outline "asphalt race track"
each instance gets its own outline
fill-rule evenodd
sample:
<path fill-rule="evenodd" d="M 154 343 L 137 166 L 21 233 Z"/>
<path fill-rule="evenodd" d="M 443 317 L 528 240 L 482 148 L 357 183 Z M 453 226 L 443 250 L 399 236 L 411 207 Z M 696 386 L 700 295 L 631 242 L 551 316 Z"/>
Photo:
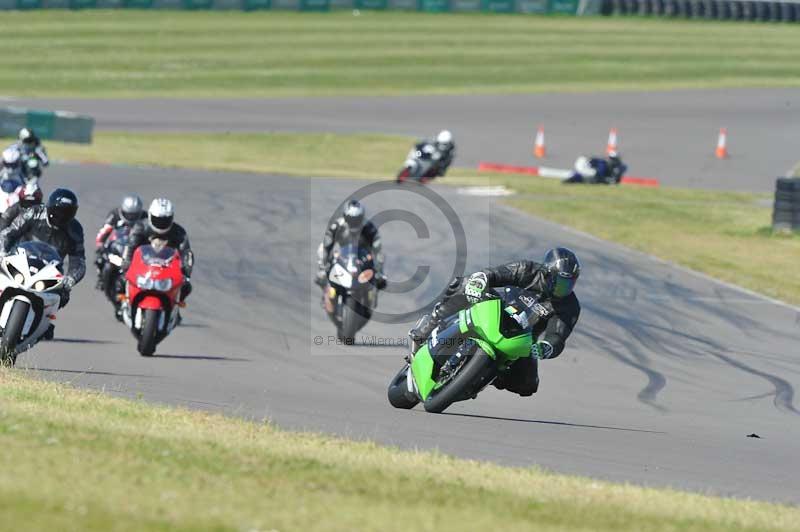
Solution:
<path fill-rule="evenodd" d="M 722 89 L 619 93 L 321 98 L 181 100 L 169 99 L 113 100 L 48 99 L 12 101 L 14 105 L 74 111 L 96 116 L 98 129 L 131 131 L 309 131 L 394 133 L 418 136 L 431 135 L 445 127 L 454 131 L 458 145 L 457 166 L 475 167 L 480 160 L 521 165 L 537 164 L 531 151 L 537 125 L 545 125 L 548 154 L 545 165 L 569 169 L 578 154 L 604 154 L 609 127 L 618 127 L 620 150 L 631 175 L 661 178 L 664 185 L 760 191 L 773 191 L 775 178 L 786 173 L 798 161 L 797 140 L 800 136 L 800 92 L 796 89 Z M 727 127 L 730 159 L 719 162 L 714 155 L 719 127 Z M 399 166 L 405 153 L 398 153 Z"/>
<path fill-rule="evenodd" d="M 59 319 L 54 343 L 43 343 L 20 357 L 17 365 L 37 375 L 127 396 L 273 421 L 283 427 L 327 432 L 411 448 L 437 449 L 455 455 L 516 465 L 538 464 L 553 470 L 615 480 L 798 503 L 800 499 L 800 467 L 795 456 L 800 435 L 800 407 L 793 391 L 800 383 L 800 312 L 765 300 L 614 246 L 522 214 L 486 198 L 459 195 L 454 188 L 432 186 L 454 210 L 466 228 L 467 270 L 520 257 L 537 257 L 555 243 L 572 247 L 583 260 L 584 272 L 577 291 L 584 309 L 578 328 L 561 358 L 542 363 L 540 393 L 529 399 L 489 389 L 476 400 L 452 406 L 444 416 L 391 409 L 386 399 L 387 382 L 401 366 L 404 348 L 373 344 L 402 342 L 411 323 L 369 323 L 359 336 L 361 345 L 339 346 L 328 341 L 334 330 L 319 305 L 319 291 L 312 281 L 314 251 L 333 207 L 366 182 L 167 170 L 55 165 L 44 178 L 46 188 L 64 184 L 74 187 L 82 201 L 79 213 L 90 241 L 107 209 L 133 188 L 148 199 L 161 193 L 177 201 L 178 220 L 189 228 L 198 260 L 193 278 L 196 288 L 185 314 L 185 323 L 159 347 L 158 356 L 147 360 L 136 353 L 133 336 L 112 316 L 111 308 L 93 288 L 94 274 L 90 272 Z M 452 227 L 443 214 L 411 187 L 388 186 L 365 199 L 371 216 L 387 210 L 409 221 L 415 213 L 427 227 L 418 236 L 405 221 L 389 221 L 382 227 L 389 279 L 396 282 L 410 278 L 419 266 L 430 266 L 430 277 L 408 294 L 383 293 L 378 309 L 386 313 L 406 313 L 429 302 L 447 280 L 456 262 Z"/>

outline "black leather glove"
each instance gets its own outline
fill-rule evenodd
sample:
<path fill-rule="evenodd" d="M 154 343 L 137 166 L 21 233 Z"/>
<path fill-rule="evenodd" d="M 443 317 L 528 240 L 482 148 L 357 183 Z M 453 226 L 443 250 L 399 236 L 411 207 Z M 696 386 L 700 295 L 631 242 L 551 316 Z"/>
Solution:
<path fill-rule="evenodd" d="M 192 286 L 190 278 L 186 276 L 184 283 L 181 287 L 180 300 L 182 302 L 191 294 L 192 290 Z"/>
<path fill-rule="evenodd" d="M 115 281 L 115 292 L 118 294 L 124 294 L 125 292 L 125 286 L 126 280 L 124 275 L 118 275 Z"/>
<path fill-rule="evenodd" d="M 61 296 L 59 305 L 59 309 L 63 308 L 68 304 L 70 299 L 71 291 L 70 289 L 64 288 L 61 293 Z"/>

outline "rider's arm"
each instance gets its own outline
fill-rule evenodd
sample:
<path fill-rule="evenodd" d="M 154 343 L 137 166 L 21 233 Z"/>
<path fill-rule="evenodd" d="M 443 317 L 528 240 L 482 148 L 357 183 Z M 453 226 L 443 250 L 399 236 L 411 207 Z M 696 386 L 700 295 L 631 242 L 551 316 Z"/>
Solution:
<path fill-rule="evenodd" d="M 83 279 L 86 272 L 86 265 L 84 239 L 84 234 L 82 226 L 77 220 L 73 220 L 70 224 L 67 232 L 71 242 L 71 248 L 68 254 L 68 269 L 64 279 L 65 286 L 69 289 Z"/>
<path fill-rule="evenodd" d="M 326 229 L 321 246 L 321 252 L 318 258 L 320 267 L 326 266 L 330 263 L 332 250 L 333 250 L 336 239 L 336 234 L 338 231 L 341 224 L 341 220 L 337 219 L 330 224 Z"/>
<path fill-rule="evenodd" d="M 135 250 L 144 242 L 146 235 L 146 231 L 142 222 L 138 222 L 132 226 L 129 234 L 129 238 L 123 254 L 123 265 L 129 265 Z"/>
<path fill-rule="evenodd" d="M 512 286 L 527 287 L 532 283 L 538 268 L 539 264 L 533 261 L 519 261 L 509 263 L 493 268 L 482 270 L 487 278 L 487 287 Z"/>
<path fill-rule="evenodd" d="M 20 214 L 22 210 L 19 203 L 16 203 L 4 211 L 0 217 L 0 231 L 10 226 L 14 219 Z"/>
<path fill-rule="evenodd" d="M 183 237 L 179 247 L 179 251 L 181 256 L 182 264 L 184 272 L 187 277 L 191 276 L 194 262 L 194 256 L 187 233 L 183 230 Z"/>
<path fill-rule="evenodd" d="M 381 274 L 383 270 L 384 256 L 382 252 L 382 242 L 377 227 L 372 222 L 368 222 L 363 229 L 363 238 L 365 238 L 374 257 L 375 269 L 378 274 Z"/>
<path fill-rule="evenodd" d="M 568 296 L 554 306 L 555 313 L 548 321 L 545 331 L 539 338 L 539 342 L 546 342 L 552 346 L 552 353 L 546 358 L 554 358 L 560 355 L 564 348 L 566 342 L 579 318 L 580 312 L 580 306 L 577 298 L 574 293 Z"/>
<path fill-rule="evenodd" d="M 105 220 L 103 225 L 98 232 L 96 236 L 95 243 L 95 247 L 100 247 L 104 244 L 106 240 L 113 230 L 119 218 L 117 214 L 117 209 L 113 209 L 108 215 Z"/>
<path fill-rule="evenodd" d="M 36 147 L 35 152 L 36 157 L 40 160 L 41 164 L 45 167 L 49 165 L 49 159 L 46 150 L 42 144 Z"/>
<path fill-rule="evenodd" d="M 6 229 L 0 231 L 0 252 L 7 253 L 30 228 L 34 221 L 35 209 L 27 209 L 21 215 L 16 217 Z"/>

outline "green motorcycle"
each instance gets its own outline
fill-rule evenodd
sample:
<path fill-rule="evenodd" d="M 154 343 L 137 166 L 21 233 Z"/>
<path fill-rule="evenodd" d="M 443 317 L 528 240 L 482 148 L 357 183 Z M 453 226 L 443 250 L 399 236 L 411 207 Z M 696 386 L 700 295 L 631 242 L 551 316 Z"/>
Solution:
<path fill-rule="evenodd" d="M 534 341 L 533 330 L 537 322 L 550 316 L 553 308 L 540 302 L 534 294 L 516 287 L 504 287 L 487 290 L 482 300 L 446 319 L 433 331 L 425 344 L 421 346 L 405 366 L 392 380 L 388 389 L 388 400 L 395 408 L 410 409 L 422 401 L 426 412 L 441 413 L 454 402 L 475 398 L 480 391 L 493 381 L 498 374 L 507 370 L 516 360 L 531 356 L 531 348 Z"/>

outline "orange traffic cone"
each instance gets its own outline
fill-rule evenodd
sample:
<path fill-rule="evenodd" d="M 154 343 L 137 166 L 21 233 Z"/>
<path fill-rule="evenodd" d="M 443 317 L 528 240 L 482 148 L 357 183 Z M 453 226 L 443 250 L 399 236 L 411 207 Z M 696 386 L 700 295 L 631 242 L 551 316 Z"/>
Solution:
<path fill-rule="evenodd" d="M 546 153 L 545 146 L 544 134 L 544 130 L 543 126 L 539 126 L 536 136 L 534 146 L 533 153 L 536 158 L 544 158 Z"/>
<path fill-rule="evenodd" d="M 617 128 L 611 128 L 609 132 L 608 141 L 607 143 L 606 154 L 609 155 L 618 151 L 617 146 L 618 141 L 617 140 Z"/>
<path fill-rule="evenodd" d="M 715 154 L 718 159 L 724 159 L 729 157 L 729 153 L 727 149 L 727 132 L 726 128 L 720 128 L 717 146 L 716 149 Z"/>

